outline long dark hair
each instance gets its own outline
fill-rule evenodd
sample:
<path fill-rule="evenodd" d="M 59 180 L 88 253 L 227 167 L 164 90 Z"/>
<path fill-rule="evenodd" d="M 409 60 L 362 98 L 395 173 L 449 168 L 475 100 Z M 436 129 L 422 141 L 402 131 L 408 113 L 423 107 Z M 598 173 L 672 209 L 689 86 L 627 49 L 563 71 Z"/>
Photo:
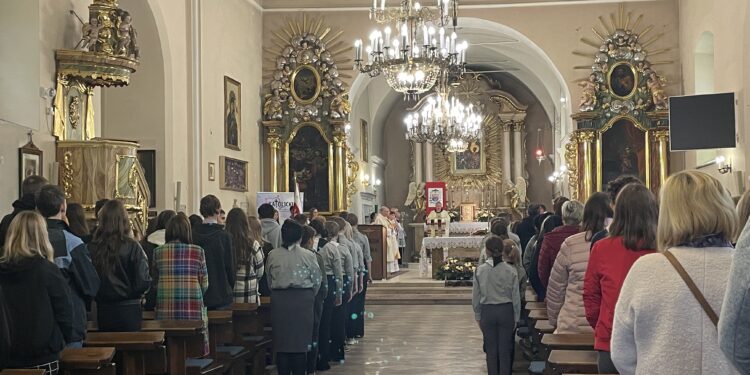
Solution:
<path fill-rule="evenodd" d="M 613 213 L 611 206 L 611 202 L 608 193 L 598 192 L 589 197 L 584 208 L 581 230 L 585 232 L 585 240 L 590 242 L 594 235 L 604 229 L 605 221 L 608 218 L 612 217 Z"/>
<path fill-rule="evenodd" d="M 613 222 L 609 228 L 609 237 L 623 237 L 623 243 L 626 248 L 633 251 L 651 249 L 656 249 L 656 234 L 658 219 L 658 207 L 655 196 L 645 185 L 635 183 L 631 183 L 622 188 L 616 198 Z"/>
<path fill-rule="evenodd" d="M 240 208 L 233 208 L 228 212 L 224 230 L 232 237 L 232 244 L 234 248 L 235 258 L 237 264 L 243 264 L 251 260 L 256 249 L 253 247 L 255 240 L 251 238 L 251 232 L 248 219 L 246 213 Z"/>
<path fill-rule="evenodd" d="M 93 236 L 92 243 L 97 250 L 91 253 L 93 263 L 96 269 L 99 274 L 105 274 L 111 271 L 117 265 L 120 246 L 127 241 L 132 239 L 129 217 L 122 202 L 118 200 L 110 200 L 100 209 L 98 218 L 99 224 Z"/>
<path fill-rule="evenodd" d="M 167 229 L 166 228 L 167 223 L 174 217 L 178 214 L 172 210 L 164 210 L 159 213 L 154 222 L 154 226 L 149 226 L 146 233 L 146 237 L 159 230 Z"/>
<path fill-rule="evenodd" d="M 77 203 L 72 203 L 67 205 L 66 214 L 67 219 L 69 228 L 72 233 L 80 238 L 90 235 L 90 231 L 87 224 L 83 207 Z"/>

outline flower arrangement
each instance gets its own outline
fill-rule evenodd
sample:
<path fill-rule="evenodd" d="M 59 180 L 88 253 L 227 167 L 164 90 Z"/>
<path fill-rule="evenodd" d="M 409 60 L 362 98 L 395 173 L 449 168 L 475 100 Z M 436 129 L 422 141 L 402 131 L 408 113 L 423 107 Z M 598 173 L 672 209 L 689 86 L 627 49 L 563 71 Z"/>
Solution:
<path fill-rule="evenodd" d="M 450 257 L 445 260 L 437 272 L 436 278 L 446 280 L 473 280 L 474 271 L 477 269 L 476 261 L 468 258 L 461 259 Z"/>
<path fill-rule="evenodd" d="M 449 216 L 452 222 L 456 222 L 460 221 L 461 216 L 460 213 L 460 209 L 458 208 L 453 208 L 449 210 L 448 209 Z"/>
<path fill-rule="evenodd" d="M 489 222 L 492 217 L 494 217 L 494 215 L 491 211 L 483 209 L 477 212 L 477 221 L 482 222 Z"/>

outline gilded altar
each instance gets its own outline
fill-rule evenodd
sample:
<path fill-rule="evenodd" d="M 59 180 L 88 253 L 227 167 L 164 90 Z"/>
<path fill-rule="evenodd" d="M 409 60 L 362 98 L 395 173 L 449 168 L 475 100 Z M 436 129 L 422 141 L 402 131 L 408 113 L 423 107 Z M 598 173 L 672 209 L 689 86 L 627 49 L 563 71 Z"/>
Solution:
<path fill-rule="evenodd" d="M 349 61 L 347 53 L 351 48 L 343 47 L 342 31 L 333 32 L 330 27 L 324 27 L 322 19 L 311 20 L 304 16 L 300 19 L 292 21 L 282 30 L 283 34 L 273 33 L 275 65 L 266 75 L 272 78 L 267 81 L 263 107 L 263 125 L 267 143 L 266 157 L 269 174 L 266 189 L 273 192 L 294 191 L 296 185 L 304 195 L 303 210 L 307 211 L 314 207 L 325 213 L 344 211 L 351 205 L 351 197 L 356 191 L 356 180 L 359 167 L 347 144 L 347 134 L 348 118 L 351 111 L 347 89 L 338 65 Z"/>
<path fill-rule="evenodd" d="M 608 182 L 622 175 L 635 175 L 656 193 L 667 178 L 669 164 L 668 97 L 665 93 L 666 80 L 655 71 L 654 66 L 668 62 L 650 62 L 649 57 L 666 52 L 670 49 L 654 50 L 649 48 L 659 37 L 648 38 L 647 35 L 654 27 L 639 28 L 643 15 L 633 21 L 631 12 L 626 15 L 622 4 L 618 15 L 611 14 L 611 23 L 607 23 L 603 17 L 599 18 L 605 30 L 593 29 L 600 43 L 583 38 L 584 43 L 597 49 L 593 54 L 594 60 L 588 76 L 577 83 L 582 89 L 578 112 L 572 115 L 577 124 L 577 129 L 571 133 L 565 148 L 565 158 L 568 170 L 569 185 L 571 198 L 584 201 L 594 192 L 604 190 Z M 573 52 L 583 57 L 584 52 Z"/>

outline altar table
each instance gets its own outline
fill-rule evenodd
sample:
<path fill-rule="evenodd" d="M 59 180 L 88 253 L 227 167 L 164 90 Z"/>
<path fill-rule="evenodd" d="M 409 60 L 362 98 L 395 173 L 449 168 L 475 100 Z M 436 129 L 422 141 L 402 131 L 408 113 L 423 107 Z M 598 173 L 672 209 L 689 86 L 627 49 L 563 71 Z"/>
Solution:
<path fill-rule="evenodd" d="M 450 235 L 471 235 L 471 234 L 481 230 L 489 230 L 489 222 L 452 222 L 447 225 Z M 428 225 L 425 222 L 424 227 L 425 233 L 429 233 Z"/>
<path fill-rule="evenodd" d="M 428 276 L 430 260 L 433 259 L 433 274 L 437 271 L 437 267 L 441 265 L 443 260 L 451 255 L 451 250 L 455 250 L 453 256 L 464 257 L 478 258 L 480 248 L 482 244 L 483 236 L 470 236 L 466 237 L 424 237 L 420 251 L 420 277 Z M 435 250 L 442 249 L 442 252 L 438 252 L 436 257 L 432 257 L 428 258 L 427 253 L 427 249 L 432 250 L 435 255 Z"/>

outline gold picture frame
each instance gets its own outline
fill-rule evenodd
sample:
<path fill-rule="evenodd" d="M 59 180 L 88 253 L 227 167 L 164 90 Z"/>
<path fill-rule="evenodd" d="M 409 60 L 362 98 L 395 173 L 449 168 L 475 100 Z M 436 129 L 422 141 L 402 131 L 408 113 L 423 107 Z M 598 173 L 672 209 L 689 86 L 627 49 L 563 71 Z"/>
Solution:
<path fill-rule="evenodd" d="M 224 110 L 223 114 L 224 128 L 224 147 L 230 149 L 240 151 L 241 147 L 241 85 L 239 82 L 227 76 L 224 76 Z"/>
<path fill-rule="evenodd" d="M 297 67 L 292 74 L 290 88 L 291 94 L 295 101 L 303 105 L 311 104 L 315 102 L 319 96 L 321 91 L 321 78 L 317 69 L 311 65 L 305 64 Z"/>
<path fill-rule="evenodd" d="M 208 165 L 208 180 L 211 181 L 215 181 L 215 163 L 211 162 L 209 162 Z"/>
<path fill-rule="evenodd" d="M 220 177 L 220 189 L 242 192 L 248 191 L 248 172 L 247 168 L 248 162 L 232 158 L 221 156 L 220 159 L 220 171 L 219 169 Z"/>
<path fill-rule="evenodd" d="M 456 176 L 467 175 L 484 175 L 486 172 L 486 167 L 485 142 L 481 141 L 477 141 L 470 144 L 466 151 L 451 153 L 450 157 L 451 169 L 451 173 Z"/>
<path fill-rule="evenodd" d="M 637 176 L 640 178 L 644 178 L 646 186 L 651 186 L 651 131 L 643 126 L 638 120 L 631 116 L 627 115 L 621 115 L 613 118 L 605 124 L 605 126 L 598 130 L 595 142 L 596 152 L 596 159 L 595 163 L 596 173 L 596 187 L 597 191 L 604 190 L 605 186 L 603 175 L 603 160 L 604 156 L 603 143 L 603 136 L 617 124 L 622 121 L 626 121 L 632 124 L 638 131 L 643 132 L 644 142 L 644 167 L 643 176 Z"/>
<path fill-rule="evenodd" d="M 639 88 L 639 75 L 637 70 L 630 62 L 619 62 L 612 65 L 609 70 L 607 76 L 607 85 L 612 95 L 624 100 L 633 97 Z M 614 75 L 615 81 L 612 80 Z"/>

